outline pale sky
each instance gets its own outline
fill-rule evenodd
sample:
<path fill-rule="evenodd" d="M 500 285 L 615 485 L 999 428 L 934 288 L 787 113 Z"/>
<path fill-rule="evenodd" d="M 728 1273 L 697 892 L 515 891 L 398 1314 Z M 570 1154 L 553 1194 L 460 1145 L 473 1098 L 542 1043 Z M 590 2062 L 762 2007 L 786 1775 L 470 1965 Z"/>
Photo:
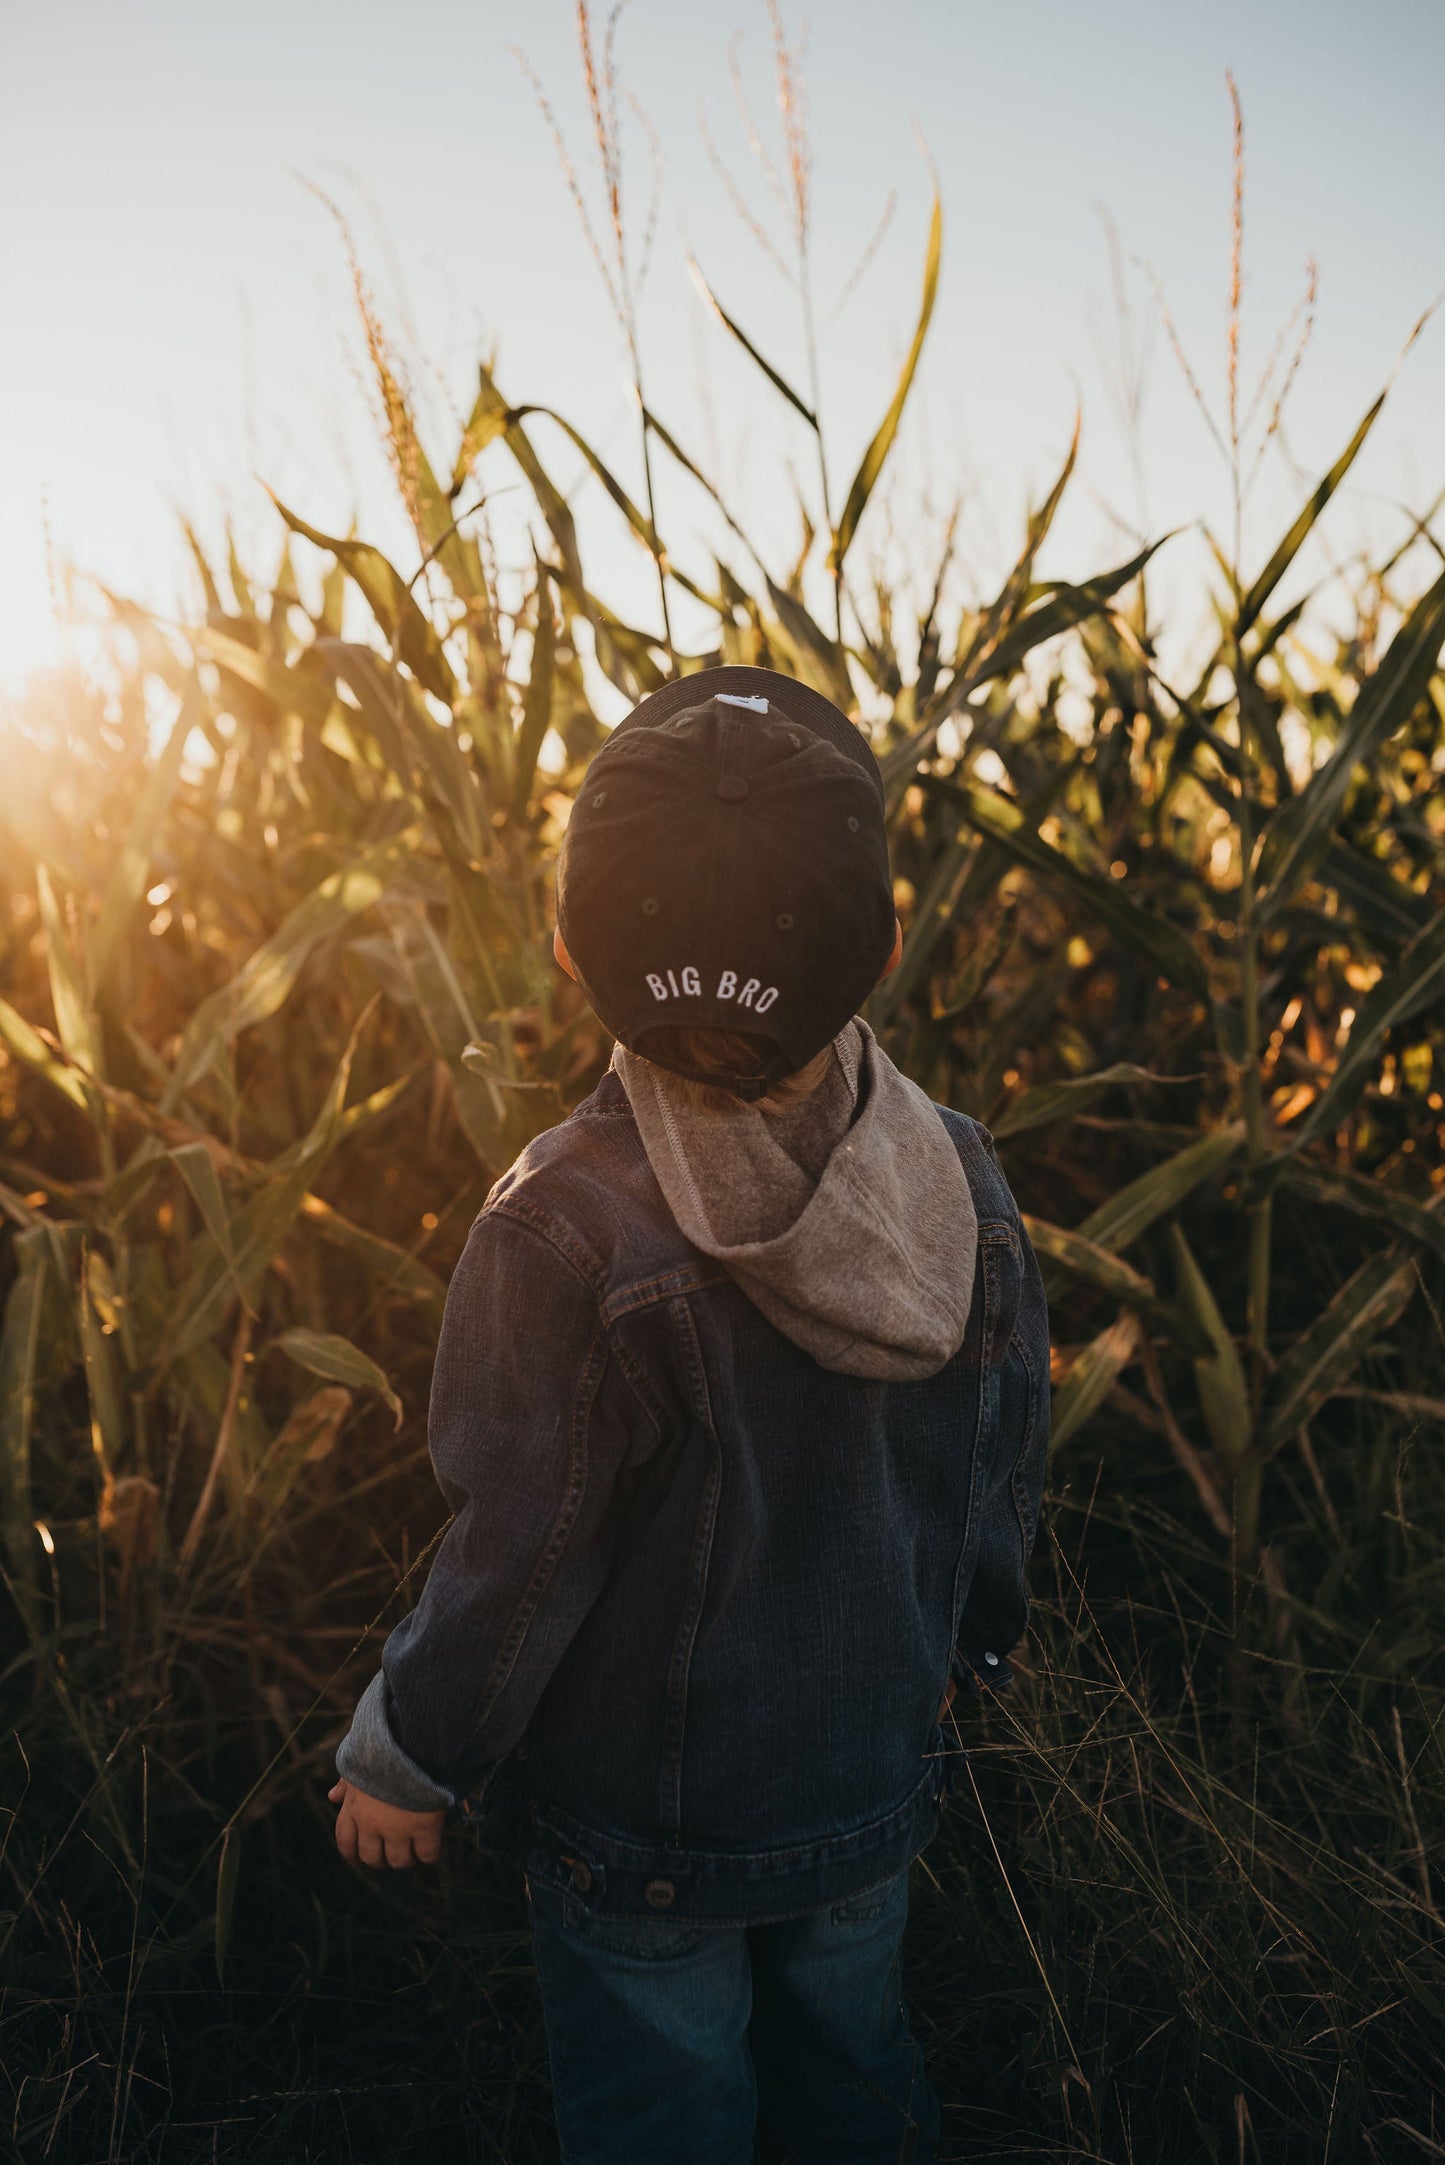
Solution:
<path fill-rule="evenodd" d="M 414 568 L 361 390 L 359 341 L 339 239 L 306 179 L 341 203 L 423 399 L 435 459 L 448 464 L 480 351 L 493 347 L 506 396 L 557 405 L 638 490 L 636 438 L 620 342 L 537 103 L 510 48 L 520 45 L 541 77 L 596 205 L 571 0 L 287 0 L 224 8 L 212 0 L 0 0 L 0 682 L 56 656 L 46 550 L 164 610 L 191 598 L 177 513 L 214 543 L 229 516 L 248 556 L 265 563 L 279 544 L 263 481 L 318 527 L 358 525 Z M 1142 432 L 1148 530 L 1229 519 L 1225 468 L 1185 390 L 1137 259 L 1155 267 L 1205 395 L 1223 410 L 1232 67 L 1245 109 L 1247 176 L 1242 382 L 1248 395 L 1314 254 L 1321 265 L 1316 330 L 1286 416 L 1287 452 L 1314 476 L 1338 454 L 1445 275 L 1445 4 L 1440 0 L 1109 0 L 813 0 L 806 65 L 814 155 L 814 262 L 835 504 L 887 403 L 916 309 L 930 197 L 920 133 L 942 178 L 944 275 L 913 414 L 854 554 L 858 572 L 888 543 L 923 563 L 949 502 L 962 495 L 960 589 L 980 596 L 1017 542 L 1026 507 L 1052 480 L 1082 402 L 1080 472 L 1045 568 L 1081 577 L 1130 553 L 1107 509 L 1136 517 L 1135 482 L 1107 382 L 1116 323 L 1101 208 L 1117 225 L 1138 327 L 1151 339 Z M 704 149 L 699 104 L 721 154 L 779 234 L 728 84 L 732 37 L 760 121 L 777 138 L 768 23 L 761 0 L 632 0 L 618 30 L 621 72 L 655 126 L 664 162 L 663 202 L 640 317 L 650 402 L 725 484 L 781 572 L 798 532 L 791 478 L 814 490 L 813 449 L 698 303 L 684 260 L 694 248 L 720 297 L 781 369 L 804 381 L 796 301 L 733 210 Z M 1445 309 L 1411 352 L 1329 532 L 1335 559 L 1404 534 L 1399 502 L 1424 510 L 1445 482 Z M 648 569 L 591 480 L 575 496 L 592 583 L 639 622 L 651 623 Z M 1276 446 L 1263 466 L 1246 514 L 1245 568 L 1257 567 L 1300 498 Z M 678 559 L 705 572 L 708 528 L 695 492 L 667 477 L 661 519 Z M 1202 605 L 1203 547 L 1185 537 L 1164 553 L 1158 589 L 1182 619 Z M 898 206 L 871 269 L 834 323 L 827 318 L 892 188 Z M 648 171 L 631 116 L 630 216 L 645 222 Z M 581 478 L 577 456 L 541 427 L 537 444 L 568 488 Z M 790 35 L 810 19 L 787 0 Z"/>

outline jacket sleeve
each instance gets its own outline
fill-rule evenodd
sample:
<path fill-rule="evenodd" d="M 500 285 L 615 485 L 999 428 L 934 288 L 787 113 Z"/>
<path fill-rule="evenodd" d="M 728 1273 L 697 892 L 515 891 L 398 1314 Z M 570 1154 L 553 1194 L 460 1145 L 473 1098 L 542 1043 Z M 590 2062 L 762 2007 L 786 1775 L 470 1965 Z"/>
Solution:
<path fill-rule="evenodd" d="M 1025 1571 L 1038 1527 L 1050 1427 L 1049 1329 L 1047 1301 L 1037 1257 L 1020 1220 L 1015 1219 L 1021 1262 L 1021 1290 L 1013 1327 L 999 1374 L 999 1420 L 992 1460 L 982 1471 L 977 1503 L 980 1531 L 974 1574 L 962 1613 L 952 1672 L 965 1691 L 1002 1687 L 1013 1680 L 1007 1656 L 1024 1634 L 1030 1607 Z"/>
<path fill-rule="evenodd" d="M 609 1512 L 615 1481 L 646 1415 L 614 1356 L 589 1277 L 540 1226 L 500 1210 L 484 1209 L 474 1226 L 448 1291 L 429 1404 L 429 1444 L 436 1479 L 453 1514 L 416 1606 L 393 1630 L 336 1757 L 338 1771 L 368 1794 L 406 1810 L 451 1809 L 513 1750 L 563 1653 L 605 1582 L 616 1540 L 615 1514 Z"/>

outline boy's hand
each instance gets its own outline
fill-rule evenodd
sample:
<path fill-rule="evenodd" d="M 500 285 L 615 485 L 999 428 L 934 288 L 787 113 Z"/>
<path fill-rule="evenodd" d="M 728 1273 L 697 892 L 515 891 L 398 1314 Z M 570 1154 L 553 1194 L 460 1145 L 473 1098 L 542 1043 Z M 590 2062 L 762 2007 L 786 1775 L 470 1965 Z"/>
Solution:
<path fill-rule="evenodd" d="M 328 1792 L 328 1800 L 340 1805 L 335 1833 L 338 1850 L 345 1859 L 375 1867 L 406 1868 L 417 1862 L 435 1863 L 440 1854 L 445 1811 L 439 1810 L 420 1812 L 404 1810 L 379 1801 L 340 1777 Z"/>

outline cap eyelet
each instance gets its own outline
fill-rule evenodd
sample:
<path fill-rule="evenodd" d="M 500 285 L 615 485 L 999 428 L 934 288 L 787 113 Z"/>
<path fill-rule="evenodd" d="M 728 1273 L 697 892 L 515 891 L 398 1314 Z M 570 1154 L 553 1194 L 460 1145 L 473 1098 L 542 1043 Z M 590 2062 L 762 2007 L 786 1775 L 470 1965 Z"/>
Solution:
<path fill-rule="evenodd" d="M 643 913 L 650 916 L 656 914 L 659 908 L 658 898 L 649 896 L 642 900 L 641 907 Z"/>
<path fill-rule="evenodd" d="M 850 832 L 857 832 L 859 828 L 859 819 L 854 815 L 848 815 L 846 823 Z"/>
<path fill-rule="evenodd" d="M 802 739 L 794 732 L 789 732 L 789 741 L 794 748 L 801 748 Z"/>
<path fill-rule="evenodd" d="M 593 805 L 599 807 L 605 803 L 607 794 L 605 790 L 595 792 L 592 798 Z"/>
<path fill-rule="evenodd" d="M 784 930 L 791 929 L 794 923 L 794 918 L 791 913 L 783 912 L 777 916 L 776 923 L 778 928 Z"/>

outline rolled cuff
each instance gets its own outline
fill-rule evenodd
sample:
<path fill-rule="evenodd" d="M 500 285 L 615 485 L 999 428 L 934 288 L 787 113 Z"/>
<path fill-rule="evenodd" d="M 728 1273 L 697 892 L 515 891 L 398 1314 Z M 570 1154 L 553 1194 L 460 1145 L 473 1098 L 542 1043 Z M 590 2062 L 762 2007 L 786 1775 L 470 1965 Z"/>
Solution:
<path fill-rule="evenodd" d="M 458 1793 L 430 1776 L 404 1751 L 393 1734 L 388 1713 L 385 1672 L 379 1670 L 357 1703 L 350 1729 L 336 1749 L 335 1764 L 339 1774 L 366 1794 L 395 1808 L 411 1811 L 455 1810 Z"/>
<path fill-rule="evenodd" d="M 992 1649 L 970 1643 L 956 1647 L 950 1670 L 955 1680 L 972 1696 L 979 1696 L 986 1690 L 1005 1689 L 1013 1683 L 1013 1671 L 1006 1656 Z"/>

